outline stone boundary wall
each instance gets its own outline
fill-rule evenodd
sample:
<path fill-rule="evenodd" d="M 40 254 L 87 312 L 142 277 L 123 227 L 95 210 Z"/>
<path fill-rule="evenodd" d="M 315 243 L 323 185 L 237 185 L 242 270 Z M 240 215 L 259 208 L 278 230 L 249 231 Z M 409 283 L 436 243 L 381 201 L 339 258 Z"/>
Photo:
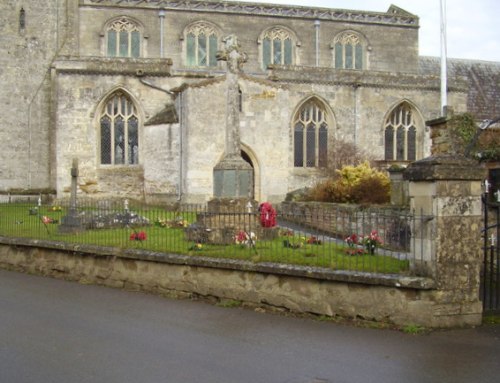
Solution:
<path fill-rule="evenodd" d="M 86 245 L 74 245 L 56 242 L 0 237 L 0 267 L 7 269 L 81 282 L 142 291 L 170 296 L 187 296 L 198 295 L 223 299 L 232 299 L 255 304 L 264 304 L 287 309 L 295 312 L 363 319 L 390 323 L 402 326 L 411 324 L 429 327 L 452 327 L 481 324 L 481 309 L 473 306 L 467 313 L 463 309 L 451 314 L 440 306 L 440 292 L 432 279 L 427 278 L 328 270 L 310 267 L 231 260 L 158 253 L 144 250 L 109 248 Z"/>

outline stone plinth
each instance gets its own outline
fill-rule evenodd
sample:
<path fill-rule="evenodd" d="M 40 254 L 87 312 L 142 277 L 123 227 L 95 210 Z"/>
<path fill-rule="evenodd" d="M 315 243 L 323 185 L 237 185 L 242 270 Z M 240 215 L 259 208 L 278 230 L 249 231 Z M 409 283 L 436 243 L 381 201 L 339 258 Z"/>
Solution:
<path fill-rule="evenodd" d="M 408 182 L 404 180 L 403 175 L 405 168 L 401 167 L 392 167 L 388 169 L 390 175 L 391 189 L 391 205 L 398 206 L 409 206 L 408 189 Z"/>
<path fill-rule="evenodd" d="M 224 159 L 216 165 L 213 172 L 214 176 L 214 198 L 224 198 L 247 199 L 253 195 L 253 167 L 239 156 L 232 158 L 228 157 Z"/>
<path fill-rule="evenodd" d="M 227 245 L 235 243 L 235 236 L 241 231 L 248 233 L 254 233 L 257 239 L 273 239 L 277 234 L 277 228 L 263 228 L 260 222 L 260 218 L 257 201 L 244 198 L 215 198 L 208 202 L 208 209 L 206 213 L 198 214 L 196 223 L 185 230 L 188 240 L 196 242 Z"/>

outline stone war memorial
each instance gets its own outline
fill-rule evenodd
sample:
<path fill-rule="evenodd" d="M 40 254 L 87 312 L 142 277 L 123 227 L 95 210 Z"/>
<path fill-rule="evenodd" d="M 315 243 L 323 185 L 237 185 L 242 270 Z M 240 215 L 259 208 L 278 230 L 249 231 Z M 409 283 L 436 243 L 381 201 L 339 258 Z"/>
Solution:
<path fill-rule="evenodd" d="M 229 244 L 234 242 L 234 233 L 244 232 L 250 239 L 252 235 L 261 238 L 266 236 L 257 216 L 258 203 L 253 197 L 253 173 L 251 165 L 242 158 L 241 153 L 239 114 L 239 93 L 238 80 L 243 71 L 242 65 L 247 61 L 247 55 L 242 51 L 236 35 L 231 35 L 224 38 L 225 49 L 217 53 L 217 59 L 227 61 L 227 72 L 225 76 L 225 82 L 227 98 L 225 121 L 225 141 L 223 158 L 214 168 L 213 172 L 214 198 L 208 201 L 208 208 L 207 213 L 198 214 L 198 221 L 188 231 L 188 237 L 198 243 L 203 242 Z"/>

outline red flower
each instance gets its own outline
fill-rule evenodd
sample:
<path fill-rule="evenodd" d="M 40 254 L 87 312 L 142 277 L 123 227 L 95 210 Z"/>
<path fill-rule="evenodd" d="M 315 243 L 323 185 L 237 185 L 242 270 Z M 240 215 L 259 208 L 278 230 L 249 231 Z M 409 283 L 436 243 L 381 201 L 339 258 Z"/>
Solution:
<path fill-rule="evenodd" d="M 145 232 L 143 231 L 139 232 L 135 232 L 131 233 L 130 238 L 130 240 L 135 240 L 142 241 L 147 239 L 147 236 Z"/>
<path fill-rule="evenodd" d="M 358 243 L 358 236 L 356 234 L 352 234 L 346 238 L 345 241 L 348 245 L 348 246 L 352 247 L 356 244 Z"/>

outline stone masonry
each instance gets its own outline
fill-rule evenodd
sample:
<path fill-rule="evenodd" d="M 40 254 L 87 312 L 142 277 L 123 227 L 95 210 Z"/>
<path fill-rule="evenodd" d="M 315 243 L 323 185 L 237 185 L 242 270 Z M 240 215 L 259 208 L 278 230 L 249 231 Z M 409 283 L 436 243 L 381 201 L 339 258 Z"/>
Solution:
<path fill-rule="evenodd" d="M 416 126 L 417 160 L 430 154 L 430 139 L 424 121 L 439 117 L 439 70 L 431 59 L 418 57 L 418 17 L 394 6 L 380 12 L 353 11 L 210 1 L 185 1 L 53 0 L 48 2 L 7 0 L 0 3 L 0 75 L 3 90 L 0 96 L 0 138 L 4 144 L 0 164 L 0 192 L 55 192 L 58 198 L 69 198 L 71 181 L 68 171 L 74 158 L 78 158 L 80 166 L 78 195 L 95 198 L 127 197 L 152 202 L 207 202 L 213 195 L 213 169 L 224 154 L 224 118 L 227 100 L 223 80 L 225 62 L 212 67 L 187 65 L 187 27 L 200 22 L 215 30 L 220 48 L 225 35 L 235 34 L 248 57 L 244 75 L 238 79 L 241 105 L 239 119 L 242 151 L 251 164 L 254 177 L 254 197 L 259 201 L 281 202 L 288 192 L 313 184 L 326 175 L 322 167 L 299 167 L 294 165 L 294 120 L 303 106 L 312 100 L 325 111 L 328 128 L 327 145 L 330 151 L 336 141 L 352 142 L 370 152 L 386 168 L 395 161 L 384 162 L 384 123 L 395 107 L 404 103 L 411 107 Z M 106 102 L 118 91 L 130 99 L 138 113 L 138 163 L 130 166 L 102 165 L 100 157 L 100 121 Z M 484 101 L 494 105 L 498 97 L 492 86 L 499 71 L 497 62 L 474 65 L 474 79 L 467 70 L 468 63 L 453 64 L 454 74 L 450 79 L 448 100 L 456 113 L 481 109 L 476 104 Z M 140 57 L 108 57 L 106 47 L 106 25 L 117 18 L 128 18 L 140 28 Z M 334 69 L 333 38 L 345 30 L 355 33 L 363 40 L 363 70 Z M 292 38 L 292 65 L 262 65 L 265 32 L 278 26 Z M 180 119 L 165 120 L 158 117 L 172 102 Z M 319 49 L 316 53 L 315 21 L 320 21 Z M 477 96 L 486 82 L 489 87 L 483 98 Z"/>

